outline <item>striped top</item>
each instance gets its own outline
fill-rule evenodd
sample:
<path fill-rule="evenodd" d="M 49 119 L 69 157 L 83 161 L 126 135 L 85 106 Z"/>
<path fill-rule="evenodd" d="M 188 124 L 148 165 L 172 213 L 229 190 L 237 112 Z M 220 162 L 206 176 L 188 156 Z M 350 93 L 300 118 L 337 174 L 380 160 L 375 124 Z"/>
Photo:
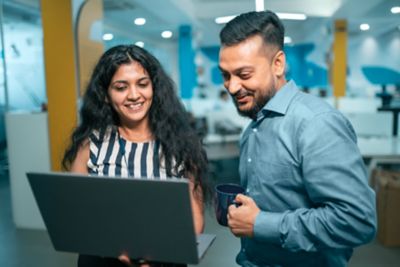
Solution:
<path fill-rule="evenodd" d="M 101 176 L 109 176 L 142 178 L 155 179 L 165 179 L 167 178 L 164 160 L 160 160 L 161 147 L 158 141 L 152 141 L 140 143 L 131 142 L 123 138 L 114 127 L 101 132 L 95 131 L 89 136 L 90 146 L 90 156 L 87 165 L 90 174 L 95 174 Z"/>

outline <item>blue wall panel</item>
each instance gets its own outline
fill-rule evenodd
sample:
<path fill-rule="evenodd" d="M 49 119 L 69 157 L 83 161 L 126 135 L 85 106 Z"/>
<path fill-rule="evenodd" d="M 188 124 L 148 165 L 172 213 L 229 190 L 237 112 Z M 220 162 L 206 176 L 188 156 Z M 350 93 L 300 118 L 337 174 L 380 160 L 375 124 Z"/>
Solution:
<path fill-rule="evenodd" d="M 196 67 L 194 62 L 195 54 L 192 44 L 192 35 L 191 26 L 187 25 L 183 25 L 179 27 L 179 60 L 180 82 L 180 91 L 182 99 L 188 99 L 192 98 L 193 91 L 197 84 L 196 77 Z"/>

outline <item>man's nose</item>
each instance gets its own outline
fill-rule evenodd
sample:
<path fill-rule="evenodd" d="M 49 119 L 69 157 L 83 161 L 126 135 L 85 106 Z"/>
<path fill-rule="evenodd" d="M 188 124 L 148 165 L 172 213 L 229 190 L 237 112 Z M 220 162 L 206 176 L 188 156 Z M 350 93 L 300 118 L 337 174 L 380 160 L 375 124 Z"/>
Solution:
<path fill-rule="evenodd" d="M 231 78 L 228 83 L 226 87 L 231 95 L 235 95 L 242 87 L 240 82 L 239 80 L 235 78 Z"/>

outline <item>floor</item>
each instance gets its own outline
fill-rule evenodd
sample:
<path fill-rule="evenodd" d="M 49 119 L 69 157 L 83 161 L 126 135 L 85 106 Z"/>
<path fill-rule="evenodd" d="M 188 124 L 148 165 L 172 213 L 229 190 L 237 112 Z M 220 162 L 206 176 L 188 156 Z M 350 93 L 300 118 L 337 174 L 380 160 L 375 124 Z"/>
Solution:
<path fill-rule="evenodd" d="M 47 233 L 43 231 L 15 229 L 12 221 L 9 182 L 7 177 L 0 177 L 0 267 L 23 267 L 28 266 L 39 267 L 59 267 L 76 266 L 76 262 L 77 256 L 74 254 L 57 252 L 53 249 Z M 206 227 L 205 232 L 216 234 L 217 238 L 198 267 L 226 267 L 237 266 L 234 260 L 239 247 L 239 240 L 232 235 L 227 228 L 218 225 L 213 216 L 213 212 L 209 210 L 206 214 Z M 356 249 L 354 255 L 349 264 L 350 267 L 394 267 L 400 266 L 400 248 L 386 248 L 375 242 Z"/>

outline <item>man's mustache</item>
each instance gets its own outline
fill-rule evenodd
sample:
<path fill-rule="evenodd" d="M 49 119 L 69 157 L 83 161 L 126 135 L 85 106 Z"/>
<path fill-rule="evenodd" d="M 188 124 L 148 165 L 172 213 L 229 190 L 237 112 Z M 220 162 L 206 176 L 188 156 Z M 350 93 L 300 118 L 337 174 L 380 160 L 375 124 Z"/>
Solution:
<path fill-rule="evenodd" d="M 233 98 L 238 99 L 248 96 L 253 95 L 250 91 L 249 93 L 248 91 L 244 89 L 242 89 L 238 90 L 235 94 L 232 95 Z"/>

